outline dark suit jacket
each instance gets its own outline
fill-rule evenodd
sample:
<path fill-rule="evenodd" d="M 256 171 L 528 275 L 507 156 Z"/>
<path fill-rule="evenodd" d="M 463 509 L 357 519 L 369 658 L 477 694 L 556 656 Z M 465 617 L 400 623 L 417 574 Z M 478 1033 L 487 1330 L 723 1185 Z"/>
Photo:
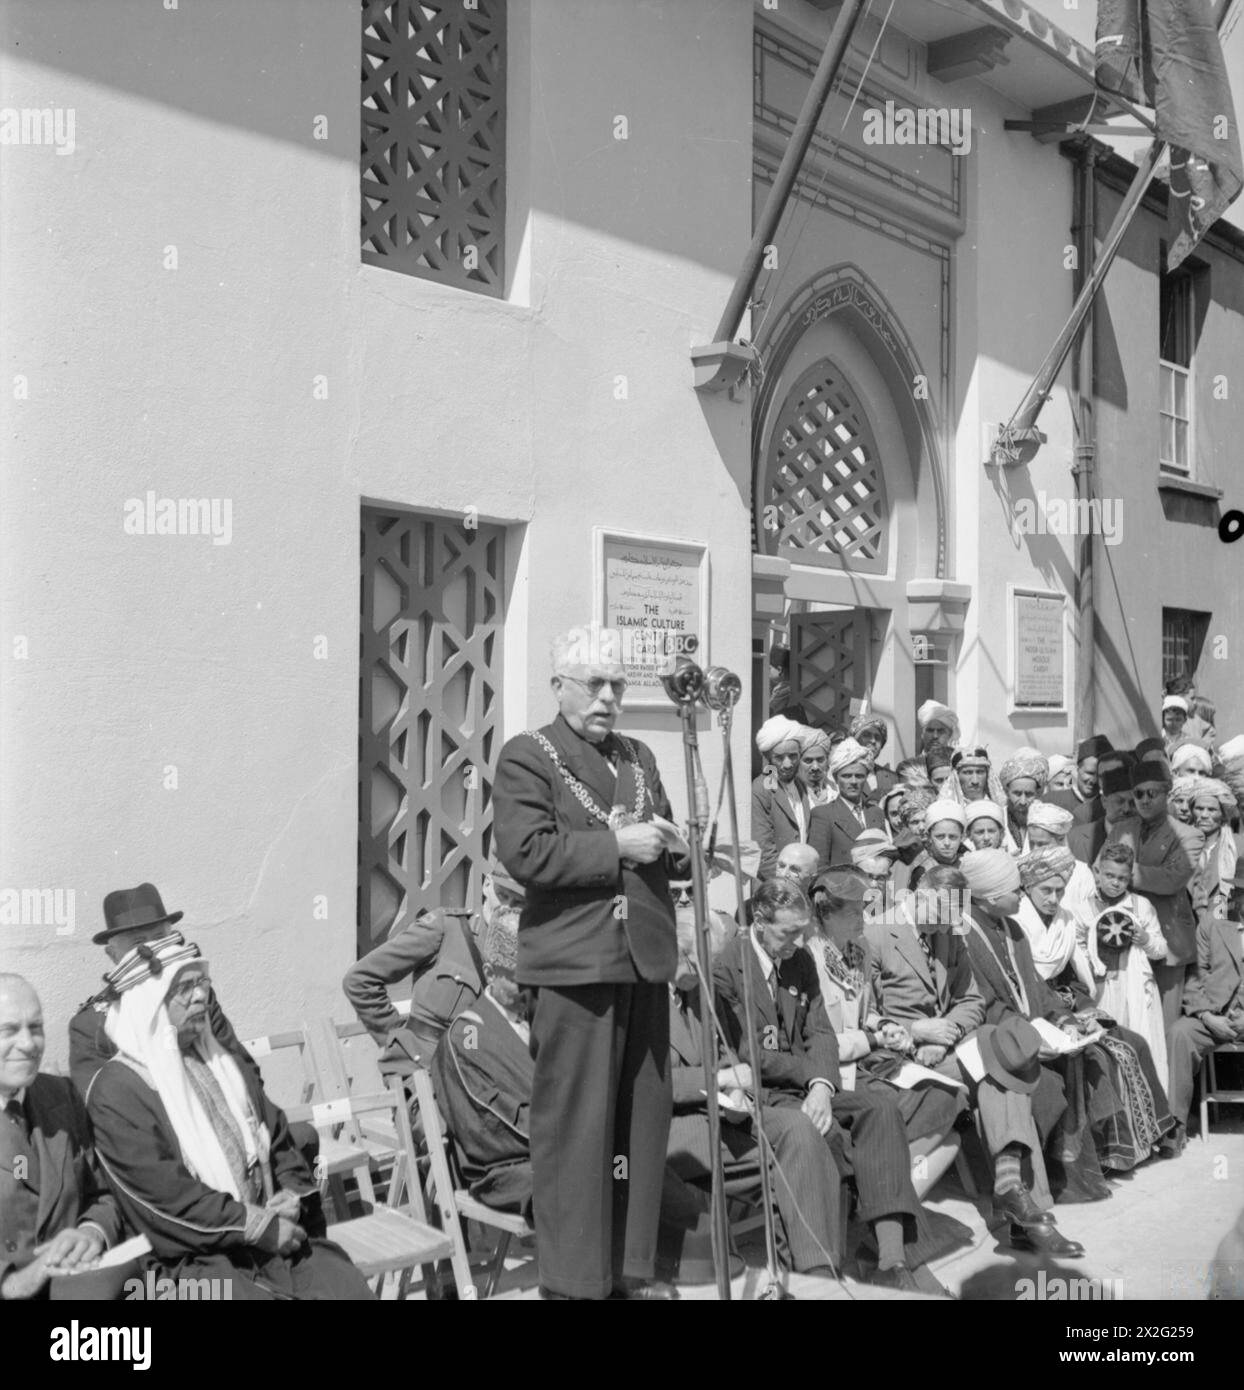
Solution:
<path fill-rule="evenodd" d="M 877 784 L 875 789 L 865 782 L 865 795 L 870 802 L 878 805 L 889 790 L 897 784 L 899 778 L 889 767 L 882 765 L 874 766 L 872 775 L 875 779 Z"/>
<path fill-rule="evenodd" d="M 674 911 L 668 884 L 683 863 L 667 853 L 654 863 L 629 867 L 620 862 L 613 833 L 580 804 L 541 746 L 528 735 L 518 735 L 502 748 L 494 786 L 494 834 L 498 854 L 509 871 L 528 891 L 519 927 L 518 978 L 523 985 L 552 986 L 673 980 L 677 961 Z M 633 809 L 636 785 L 627 760 L 620 759 L 616 783 L 603 756 L 560 717 L 540 731 L 556 748 L 563 763 L 606 811 L 618 802 Z M 648 785 L 642 819 L 673 816 L 652 753 L 645 745 L 628 740 L 636 750 Z"/>
<path fill-rule="evenodd" d="M 1028 1019 L 1043 1018 L 1060 1024 L 1073 1013 L 1041 978 L 1034 965 L 1027 937 L 1022 928 L 1009 917 L 996 922 L 974 907 L 971 911 L 972 921 L 981 928 L 994 947 L 992 951 L 985 944 L 977 931 L 970 930 L 965 938 L 973 974 L 983 997 L 986 1023 L 998 1024 L 1011 1014 L 1022 1013 L 998 960 L 1009 961 L 1003 938 L 1008 936 L 1012 944 L 1019 976 L 1026 992 L 1029 1008 Z"/>
<path fill-rule="evenodd" d="M 1091 866 L 1101 848 L 1106 841 L 1108 830 L 1104 818 L 1074 825 L 1068 834 L 1066 842 L 1067 846 L 1078 860 Z"/>
<path fill-rule="evenodd" d="M 885 818 L 880 806 L 866 803 L 863 808 L 865 824 L 863 827 L 840 798 L 832 802 L 813 807 L 807 843 L 819 854 L 821 866 L 850 863 L 852 846 L 864 828 L 873 829 L 885 829 Z"/>
<path fill-rule="evenodd" d="M 959 1026 L 966 1035 L 981 1025 L 985 1016 L 984 1000 L 974 978 L 970 959 L 964 937 L 941 931 L 933 937 L 934 958 L 932 972 L 913 925 L 899 921 L 871 923 L 864 930 L 876 962 L 874 986 L 882 1016 L 902 1023 L 923 1019 L 944 1019 Z"/>
<path fill-rule="evenodd" d="M 456 1016 L 441 1039 L 434 1057 L 432 1071 L 437 1098 L 458 1150 L 465 1179 L 473 1196 L 492 1208 L 530 1215 L 532 1191 L 530 1143 L 530 1108 L 535 1065 L 529 1050 L 503 1013 L 487 994 L 481 994 L 477 1002 Z"/>
<path fill-rule="evenodd" d="M 1074 821 L 1077 825 L 1090 823 L 1103 817 L 1103 807 L 1100 797 L 1096 795 L 1086 801 L 1080 798 L 1074 790 L 1068 788 L 1049 792 L 1041 798 L 1049 804 L 1055 805 L 1072 813 Z"/>
<path fill-rule="evenodd" d="M 1110 841 L 1128 841 L 1137 853 L 1131 886 L 1150 900 L 1155 908 L 1171 957 L 1179 963 L 1188 963 L 1196 959 L 1196 921 L 1190 889 L 1205 842 L 1202 831 L 1169 817 L 1143 844 L 1140 837 L 1142 823 L 1138 817 L 1130 817 L 1116 824 L 1109 832 Z"/>
<path fill-rule="evenodd" d="M 393 1006 L 387 987 L 411 977 L 409 1026 L 417 1035 L 438 1039 L 455 1015 L 476 1002 L 483 990 L 482 968 L 474 940 L 476 920 L 468 914 L 438 909 L 422 913 L 401 927 L 349 969 L 343 980 L 343 989 L 357 1015 L 377 1041 L 384 1043 L 394 1030 L 407 1022 Z"/>
<path fill-rule="evenodd" d="M 1244 1038 L 1244 991 L 1242 987 L 1241 936 L 1239 924 L 1203 913 L 1197 929 L 1197 958 L 1188 970 L 1185 981 L 1182 1008 L 1186 1016 L 1207 1012 L 1224 1016 L 1232 1023 L 1238 1038 Z"/>
<path fill-rule="evenodd" d="M 760 847 L 761 857 L 757 872 L 762 878 L 771 873 L 781 850 L 790 844 L 800 842 L 801 837 L 798 824 L 785 791 L 772 789 L 766 785 L 767 774 L 763 774 L 752 781 L 751 817 L 752 837 Z M 803 783 L 797 779 L 795 783 L 804 806 L 805 822 L 810 818 L 812 808 L 808 802 Z"/>
<path fill-rule="evenodd" d="M 106 1006 L 87 1003 L 74 1015 L 69 1025 L 70 1047 L 69 1063 L 72 1082 L 81 1097 L 85 1097 L 91 1081 L 105 1061 L 115 1056 L 117 1049 L 105 1031 Z M 258 1084 L 263 1085 L 259 1068 L 239 1040 L 212 991 L 208 1004 L 208 1021 L 213 1034 L 225 1049 L 235 1057 L 246 1073 L 250 1073 Z"/>
<path fill-rule="evenodd" d="M 754 1065 L 759 1058 L 759 1073 L 765 1092 L 803 1096 L 812 1080 L 825 1079 L 837 1090 L 841 1088 L 837 1040 L 827 1016 L 820 992 L 815 962 L 803 947 L 779 966 L 776 1005 L 754 950 L 750 931 L 741 933 L 725 946 L 714 963 L 714 990 L 723 1027 L 740 1060 Z M 759 1037 L 753 1041 L 745 1036 L 743 1002 L 743 969 L 751 970 L 750 983 Z M 785 1046 L 779 1045 L 784 1031 Z"/>
<path fill-rule="evenodd" d="M 109 1247 L 117 1243 L 123 1229 L 115 1198 L 103 1187 L 96 1164 L 85 1110 L 69 1079 L 39 1074 L 26 1090 L 25 1100 L 34 1164 L 10 1142 L 10 1127 L 0 1115 L 0 1177 L 0 1286 L 11 1272 L 31 1263 L 36 1248 L 60 1232 L 89 1221 L 99 1226 Z"/>
<path fill-rule="evenodd" d="M 277 1223 L 274 1218 L 251 1246 L 245 1240 L 246 1207 L 230 1194 L 211 1188 L 192 1176 L 184 1164 L 171 1122 L 156 1090 L 130 1065 L 115 1056 L 100 1067 L 89 1086 L 86 1100 L 100 1165 L 129 1226 L 149 1239 L 156 1256 L 169 1261 L 216 1253 L 241 1255 L 249 1248 L 274 1253 L 277 1247 Z M 242 1074 L 257 1116 L 267 1126 L 271 1140 L 270 1161 L 276 1186 L 309 1196 L 318 1187 L 291 1137 L 285 1115 L 267 1096 L 255 1074 L 243 1068 Z"/>

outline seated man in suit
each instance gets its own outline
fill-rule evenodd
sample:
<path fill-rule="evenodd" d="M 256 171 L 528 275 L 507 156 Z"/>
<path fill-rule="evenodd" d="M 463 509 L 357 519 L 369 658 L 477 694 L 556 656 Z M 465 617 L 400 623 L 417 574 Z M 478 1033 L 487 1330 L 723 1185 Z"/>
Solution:
<path fill-rule="evenodd" d="M 478 999 L 484 987 L 476 936 L 493 921 L 509 923 L 515 928 L 526 896 L 524 890 L 495 859 L 484 876 L 482 909 L 479 917 L 453 908 L 420 912 L 413 921 L 397 928 L 388 940 L 373 949 L 346 972 L 342 987 L 355 1012 L 381 1047 L 385 1061 L 408 1055 L 428 1065 L 449 1022 Z M 394 1007 L 387 988 L 410 977 L 410 1016 L 405 1020 Z"/>
<path fill-rule="evenodd" d="M 784 1234 L 783 1252 L 792 1269 L 802 1273 L 831 1273 L 845 1244 L 845 1232 L 840 1229 L 839 1174 L 833 1156 L 812 1119 L 794 1106 L 765 1105 L 762 1112 L 765 1132 L 785 1179 L 774 1180 L 773 1191 L 780 1217 L 779 1234 Z M 702 1181 L 711 1175 L 705 1090 L 703 1037 L 699 980 L 697 971 L 694 921 L 680 914 L 678 925 L 679 966 L 670 994 L 670 1022 L 673 1116 L 670 1128 L 668 1166 L 687 1181 Z M 752 1088 L 751 1067 L 722 1062 L 717 1074 L 718 1090 L 732 1097 L 738 1108 L 721 1108 L 721 1140 L 726 1171 L 758 1162 L 759 1147 L 743 1092 Z M 714 959 L 736 932 L 730 920 L 714 915 L 708 921 Z"/>
<path fill-rule="evenodd" d="M 882 1016 L 905 1027 L 911 1040 L 914 1060 L 964 1084 L 979 1116 L 983 1140 L 993 1168 L 995 1206 L 1009 1219 L 1011 1244 L 1016 1248 L 1074 1257 L 1084 1253 L 1083 1247 L 1066 1239 L 1054 1224 L 1039 1135 L 1033 1119 L 1031 1088 L 1011 1076 L 986 1074 L 976 1081 L 959 1063 L 954 1049 L 983 1026 L 986 1003 L 974 977 L 960 915 L 968 880 L 958 868 L 941 866 L 928 870 L 920 889 L 885 921 L 869 924 L 865 933 L 877 959 L 875 983 Z"/>
<path fill-rule="evenodd" d="M 114 974 L 115 999 L 104 1024 L 118 1051 L 94 1075 L 86 1099 L 100 1165 L 128 1225 L 147 1238 L 170 1279 L 227 1278 L 234 1300 L 370 1300 L 373 1295 L 342 1249 L 324 1239 L 310 1238 L 302 1222 L 303 1201 L 317 1186 L 291 1138 L 285 1118 L 253 1076 L 212 1034 L 206 1020 L 211 981 L 197 947 L 167 936 Z"/>
<path fill-rule="evenodd" d="M 885 829 L 885 817 L 880 807 L 868 801 L 864 787 L 872 764 L 867 750 L 849 736 L 833 748 L 829 761 L 829 771 L 839 790 L 839 796 L 831 802 L 813 807 L 810 815 L 807 843 L 817 852 L 821 866 L 850 862 L 851 847 L 860 833 L 867 829 Z"/>
<path fill-rule="evenodd" d="M 1230 915 L 1225 919 L 1204 911 L 1197 926 L 1197 958 L 1189 967 L 1183 993 L 1182 1015 L 1168 1030 L 1169 1103 L 1178 1127 L 1162 1144 L 1165 1151 L 1178 1154 L 1185 1145 L 1187 1117 L 1192 1102 L 1195 1077 L 1205 1056 L 1222 1043 L 1244 1041 L 1244 985 L 1242 981 L 1241 916 L 1241 891 L 1244 887 L 1244 856 L 1237 862 Z"/>
<path fill-rule="evenodd" d="M 27 980 L 15 974 L 0 974 L 0 1302 L 45 1296 L 50 1278 L 90 1268 L 121 1234 L 121 1221 L 115 1200 L 99 1183 L 85 1111 L 69 1080 L 38 1074 L 46 1043 L 40 1001 Z"/>
<path fill-rule="evenodd" d="M 1162 999 L 1163 1013 L 1168 1031 L 1180 1017 L 1185 972 L 1197 954 L 1195 907 L 1205 905 L 1204 898 L 1194 904 L 1192 889 L 1203 890 L 1202 878 L 1197 873 L 1205 843 L 1204 833 L 1169 816 L 1167 802 L 1173 779 L 1165 756 L 1155 741 L 1137 746 L 1132 769 L 1132 789 L 1137 814 L 1110 826 L 1108 840 L 1129 843 L 1136 855 L 1131 886 L 1153 903 L 1167 948 L 1166 960 L 1153 962 L 1153 971 Z"/>
<path fill-rule="evenodd" d="M 920 1203 L 912 1186 L 906 1132 L 898 1104 L 874 1093 L 842 1091 L 837 1042 L 821 999 L 815 964 L 801 943 L 812 922 L 809 900 L 792 885 L 773 880 L 762 884 L 753 899 L 754 925 L 725 946 L 714 966 L 714 989 L 726 1036 L 742 1062 L 758 1070 L 765 1104 L 799 1109 L 834 1146 L 855 1176 L 861 1219 L 871 1227 L 880 1255 L 874 1282 L 886 1287 L 919 1292 L 912 1265 L 918 1263 Z M 756 1037 L 749 1037 L 743 1019 L 743 970 L 749 971 L 756 1016 Z"/>

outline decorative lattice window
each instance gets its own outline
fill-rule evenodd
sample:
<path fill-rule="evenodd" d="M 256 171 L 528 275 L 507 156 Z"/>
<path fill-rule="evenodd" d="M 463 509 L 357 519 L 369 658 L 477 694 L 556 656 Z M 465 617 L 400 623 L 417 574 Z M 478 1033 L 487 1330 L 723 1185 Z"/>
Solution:
<path fill-rule="evenodd" d="M 873 572 L 883 571 L 886 565 L 888 512 L 883 475 L 871 429 L 856 396 L 833 365 L 823 359 L 802 376 L 784 399 L 769 446 L 759 502 L 758 530 L 769 553 L 788 553 L 802 562 Z"/>
<path fill-rule="evenodd" d="M 493 777 L 502 739 L 502 643 L 505 530 L 482 522 L 467 528 L 460 519 L 363 508 L 360 675 L 358 946 L 362 955 L 423 907 L 479 907 L 484 867 L 491 851 Z"/>
<path fill-rule="evenodd" d="M 505 0 L 480 0 L 471 8 L 456 0 L 362 0 L 361 258 L 367 263 L 498 296 L 504 291 Z"/>

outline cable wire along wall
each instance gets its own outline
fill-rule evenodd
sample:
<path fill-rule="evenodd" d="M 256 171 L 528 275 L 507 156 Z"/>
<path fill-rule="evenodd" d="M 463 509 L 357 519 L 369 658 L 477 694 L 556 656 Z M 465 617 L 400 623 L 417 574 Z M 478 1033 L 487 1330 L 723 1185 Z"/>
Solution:
<path fill-rule="evenodd" d="M 484 523 L 468 528 L 460 519 L 363 507 L 360 676 L 358 946 L 361 955 L 424 907 L 479 907 L 484 867 L 491 849 L 493 778 L 502 740 L 502 626 L 504 615 L 504 528 Z"/>
<path fill-rule="evenodd" d="M 496 296 L 504 294 L 506 86 L 505 0 L 478 0 L 471 8 L 456 0 L 362 0 L 361 230 L 363 262 Z"/>

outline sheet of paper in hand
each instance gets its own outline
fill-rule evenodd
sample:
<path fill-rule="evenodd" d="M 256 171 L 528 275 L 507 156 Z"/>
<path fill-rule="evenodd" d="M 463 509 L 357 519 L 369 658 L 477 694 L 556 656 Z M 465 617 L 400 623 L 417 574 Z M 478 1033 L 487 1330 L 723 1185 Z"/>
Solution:
<path fill-rule="evenodd" d="M 980 1051 L 979 1043 L 975 1035 L 970 1035 L 957 1045 L 955 1049 L 955 1055 L 973 1080 L 979 1082 L 985 1077 L 985 1066 Z"/>
<path fill-rule="evenodd" d="M 112 1301 L 119 1298 L 128 1280 L 139 1275 L 141 1258 L 152 1249 L 147 1236 L 136 1236 L 104 1252 L 97 1264 L 79 1273 L 56 1275 L 50 1281 L 48 1296 L 53 1301 Z"/>
<path fill-rule="evenodd" d="M 1100 1035 L 1101 1029 L 1088 1036 L 1072 1037 L 1067 1034 L 1058 1026 L 1045 1019 L 1035 1019 L 1032 1024 L 1042 1039 L 1042 1054 L 1048 1053 L 1054 1056 L 1069 1056 L 1080 1052 L 1096 1041 Z"/>
<path fill-rule="evenodd" d="M 689 854 L 690 850 L 689 844 L 682 834 L 672 822 L 655 814 L 650 822 L 659 829 L 663 837 L 665 848 L 676 855 L 683 856 Z"/>
<path fill-rule="evenodd" d="M 951 1089 L 967 1089 L 964 1083 L 910 1060 L 905 1060 L 895 1072 L 886 1078 L 889 1083 L 901 1089 L 909 1090 L 923 1084 L 936 1084 Z"/>

